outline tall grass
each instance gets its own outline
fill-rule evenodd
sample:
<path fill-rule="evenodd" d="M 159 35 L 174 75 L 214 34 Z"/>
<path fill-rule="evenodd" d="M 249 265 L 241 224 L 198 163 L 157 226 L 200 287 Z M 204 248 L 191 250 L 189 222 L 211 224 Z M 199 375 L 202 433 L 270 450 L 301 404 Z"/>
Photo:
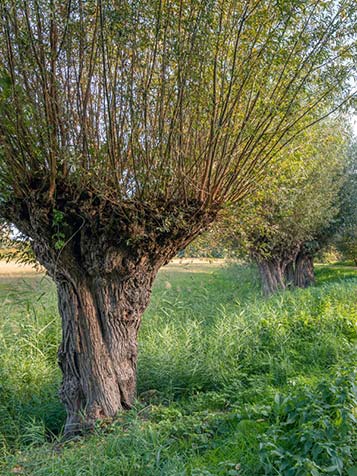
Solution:
<path fill-rule="evenodd" d="M 48 433 L 58 431 L 64 416 L 64 412 L 57 395 L 60 376 L 56 363 L 57 348 L 60 337 L 59 321 L 54 290 L 48 280 L 34 277 L 25 279 L 17 279 L 12 282 L 7 279 L 0 282 L 1 303 L 0 342 L 0 445 L 3 452 L 8 452 L 14 447 L 20 447 L 30 442 L 37 425 Z"/>
<path fill-rule="evenodd" d="M 357 273 L 334 268 L 320 268 L 317 287 L 280 294 L 266 300 L 262 298 L 253 268 L 234 266 L 220 270 L 207 268 L 195 273 L 171 270 L 161 272 L 155 287 L 151 304 L 145 315 L 140 335 L 140 352 L 138 378 L 138 401 L 135 409 L 118 417 L 116 424 L 97 428 L 92 437 L 66 444 L 58 443 L 64 420 L 64 411 L 56 396 L 60 375 L 55 361 L 60 332 L 54 289 L 49 282 L 35 278 L 9 283 L 0 286 L 2 298 L 0 329 L 0 442 L 3 462 L 1 474 L 13 474 L 14 470 L 23 474 L 38 475 L 93 475 L 97 476 L 132 475 L 242 475 L 280 474 L 288 476 L 327 474 L 346 474 L 347 468 L 353 466 L 356 433 L 353 422 L 354 401 L 353 390 L 354 381 L 353 370 L 357 361 Z M 299 438 L 310 424 L 311 431 L 318 432 L 322 450 L 315 456 L 314 449 L 291 443 Z M 290 425 L 290 406 L 301 406 L 306 422 L 297 418 Z M 317 426 L 316 416 L 326 420 L 326 433 Z M 280 439 L 282 432 L 287 434 L 289 443 Z M 308 413 L 315 400 L 318 408 Z M 341 404 L 340 395 L 347 395 Z"/>

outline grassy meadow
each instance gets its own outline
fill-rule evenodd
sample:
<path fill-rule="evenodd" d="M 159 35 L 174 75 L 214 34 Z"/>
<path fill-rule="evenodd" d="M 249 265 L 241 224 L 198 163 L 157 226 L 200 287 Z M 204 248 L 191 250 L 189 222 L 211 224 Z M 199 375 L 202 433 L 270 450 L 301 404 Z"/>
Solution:
<path fill-rule="evenodd" d="M 357 270 L 348 266 L 319 266 L 317 272 L 317 285 L 311 289 L 289 291 L 267 299 L 262 298 L 255 269 L 241 265 L 230 265 L 220 262 L 176 263 L 162 269 L 155 284 L 151 304 L 145 315 L 140 333 L 140 355 L 138 367 L 138 400 L 132 411 L 119 415 L 113 424 L 102 422 L 90 436 L 65 443 L 60 440 L 65 414 L 57 396 L 61 376 L 55 359 L 61 334 L 54 287 L 48 279 L 27 269 L 19 273 L 15 268 L 0 277 L 0 475 L 127 476 L 242 476 L 279 475 L 285 476 L 357 475 L 357 393 L 356 389 L 357 347 Z"/>

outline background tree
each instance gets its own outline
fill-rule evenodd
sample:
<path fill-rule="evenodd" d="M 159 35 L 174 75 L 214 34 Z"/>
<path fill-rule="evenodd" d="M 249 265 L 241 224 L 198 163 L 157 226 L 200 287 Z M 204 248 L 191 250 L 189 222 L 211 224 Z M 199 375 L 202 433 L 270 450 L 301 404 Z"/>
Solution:
<path fill-rule="evenodd" d="M 135 393 L 137 334 L 156 272 L 212 222 L 223 203 L 239 201 L 262 175 L 272 157 L 301 131 L 324 115 L 319 110 L 333 109 L 350 98 L 348 82 L 353 67 L 356 8 L 354 0 L 301 1 L 281 2 L 267 0 L 223 1 L 144 0 L 103 2 L 99 0 L 6 0 L 1 2 L 0 69 L 0 215 L 30 238 L 35 255 L 57 285 L 64 334 L 58 358 L 63 374 L 61 396 L 67 411 L 66 434 L 131 406 Z"/>
<path fill-rule="evenodd" d="M 351 142 L 348 152 L 348 160 L 345 173 L 346 177 L 340 196 L 341 205 L 339 214 L 330 233 L 330 239 L 341 253 L 344 259 L 352 260 L 357 267 L 357 143 L 355 137 Z"/>
<path fill-rule="evenodd" d="M 289 147 L 284 150 L 284 157 L 278 161 L 253 195 L 240 207 L 234 207 L 227 211 L 225 228 L 227 229 L 226 239 L 232 236 L 236 245 L 248 254 L 257 264 L 261 275 L 263 290 L 266 295 L 292 285 L 305 287 L 314 281 L 313 257 L 319 247 L 318 243 L 331 220 L 335 217 L 338 211 L 338 197 L 342 182 L 342 174 L 345 163 L 346 136 L 336 120 L 316 126 L 305 133 Z"/>

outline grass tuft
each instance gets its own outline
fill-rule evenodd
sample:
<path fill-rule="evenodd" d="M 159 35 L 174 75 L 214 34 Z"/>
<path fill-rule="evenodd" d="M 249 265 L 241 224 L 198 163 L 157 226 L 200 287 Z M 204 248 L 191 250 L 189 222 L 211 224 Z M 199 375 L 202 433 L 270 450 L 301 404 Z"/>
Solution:
<path fill-rule="evenodd" d="M 291 476 L 327 474 L 346 475 L 356 464 L 356 392 L 354 370 L 357 360 L 357 271 L 347 267 L 325 266 L 318 268 L 316 287 L 305 290 L 296 290 L 262 299 L 254 268 L 240 266 L 220 267 L 203 264 L 192 272 L 189 267 L 171 266 L 161 272 L 155 286 L 151 304 L 145 315 L 140 335 L 140 355 L 138 369 L 138 400 L 135 409 L 119 416 L 113 425 L 99 425 L 91 436 L 64 444 L 60 440 L 65 415 L 57 396 L 60 379 L 56 356 L 61 334 L 54 287 L 50 282 L 37 276 L 6 278 L 0 281 L 1 306 L 0 337 L 0 474 L 8 475 L 119 476 L 217 475 L 246 476 L 273 475 Z"/>

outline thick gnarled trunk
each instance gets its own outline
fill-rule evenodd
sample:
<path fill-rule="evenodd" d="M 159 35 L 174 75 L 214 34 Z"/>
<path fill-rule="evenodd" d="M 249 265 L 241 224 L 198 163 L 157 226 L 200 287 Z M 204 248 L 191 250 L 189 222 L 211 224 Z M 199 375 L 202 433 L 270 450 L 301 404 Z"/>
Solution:
<path fill-rule="evenodd" d="M 282 265 L 280 261 L 275 259 L 265 260 L 260 260 L 256 262 L 258 266 L 261 278 L 263 293 L 267 296 L 274 293 L 285 289 L 284 272 Z"/>
<path fill-rule="evenodd" d="M 305 288 L 311 286 L 315 281 L 314 267 L 313 260 L 313 255 L 303 250 L 301 250 L 298 254 L 295 261 L 295 268 L 294 283 L 296 287 Z"/>
<path fill-rule="evenodd" d="M 295 276 L 295 260 L 300 246 L 296 243 L 292 245 L 291 242 L 289 246 L 282 244 L 275 248 L 271 248 L 268 256 L 263 255 L 258 248 L 251 251 L 251 256 L 257 263 L 261 279 L 262 288 L 264 295 L 268 296 L 277 292 L 285 290 L 294 286 Z"/>
<path fill-rule="evenodd" d="M 142 315 L 148 304 L 153 281 L 159 268 L 166 263 L 199 234 L 215 217 L 218 209 L 205 210 L 200 202 L 194 200 L 146 203 L 131 201 L 110 200 L 96 194 L 93 190 L 79 191 L 67 183 L 57 182 L 56 203 L 49 202 L 44 198 L 42 189 L 36 190 L 25 199 L 15 198 L 5 206 L 8 221 L 16 225 L 19 230 L 32 239 L 32 245 L 36 257 L 57 285 L 59 306 L 63 329 L 62 342 L 58 355 L 63 377 L 60 395 L 67 411 L 66 435 L 76 433 L 92 426 L 97 419 L 112 418 L 120 410 L 130 408 L 135 397 L 136 383 L 137 337 Z"/>
<path fill-rule="evenodd" d="M 63 378 L 60 395 L 67 411 L 66 434 L 72 434 L 89 427 L 98 419 L 114 417 L 119 410 L 130 408 L 134 400 L 136 386 L 137 337 L 142 315 L 148 304 L 154 272 L 143 273 L 125 278 L 115 274 L 104 277 L 76 276 L 70 280 L 62 279 L 57 282 L 59 306 L 62 322 L 63 336 L 58 356 Z"/>
<path fill-rule="evenodd" d="M 294 286 L 295 273 L 294 262 L 293 260 L 292 260 L 287 263 L 286 263 L 284 272 L 285 284 L 287 288 L 290 288 Z"/>

